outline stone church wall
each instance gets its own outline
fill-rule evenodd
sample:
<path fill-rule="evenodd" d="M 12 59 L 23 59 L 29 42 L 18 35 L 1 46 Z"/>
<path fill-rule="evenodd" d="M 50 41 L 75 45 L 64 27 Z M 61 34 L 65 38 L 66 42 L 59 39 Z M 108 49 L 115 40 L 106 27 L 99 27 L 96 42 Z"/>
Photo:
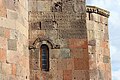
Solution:
<path fill-rule="evenodd" d="M 0 80 L 29 80 L 29 60 L 28 43 L 28 4 L 27 0 L 0 0 Z"/>
<path fill-rule="evenodd" d="M 85 1 L 83 0 L 30 0 L 29 3 L 29 35 L 30 55 L 30 62 L 31 62 L 30 66 L 30 70 L 31 80 L 89 80 L 89 64 L 88 45 L 87 37 L 86 20 L 86 14 Z M 40 65 L 41 64 L 40 59 L 40 45 L 43 45 L 41 44 L 46 44 L 49 46 L 50 52 L 49 50 L 50 58 L 49 56 L 50 61 L 50 65 L 49 69 L 50 69 L 48 72 L 42 71 Z M 37 55 L 37 59 L 36 57 Z"/>
<path fill-rule="evenodd" d="M 92 80 L 111 80 L 111 68 L 110 63 L 111 65 L 110 61 L 109 42 L 108 27 L 108 22 L 109 12 L 105 10 L 101 9 L 97 7 L 92 6 L 88 6 L 86 7 L 87 13 L 87 18 L 86 18 L 88 38 L 88 48 L 89 56 L 89 60 L 90 78 Z"/>
<path fill-rule="evenodd" d="M 90 6 L 86 6 L 85 0 L 0 0 L 0 80 L 111 80 L 111 75 L 110 56 L 109 47 L 108 26 L 108 22 L 109 12 L 99 8 Z M 49 71 L 42 71 L 41 66 L 40 48 L 42 44 L 46 44 L 49 48 Z"/>

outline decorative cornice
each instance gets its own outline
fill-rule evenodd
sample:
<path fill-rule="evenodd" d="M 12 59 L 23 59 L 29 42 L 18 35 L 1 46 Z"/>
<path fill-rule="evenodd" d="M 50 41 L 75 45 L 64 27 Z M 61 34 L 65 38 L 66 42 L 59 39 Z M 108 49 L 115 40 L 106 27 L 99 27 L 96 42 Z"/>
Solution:
<path fill-rule="evenodd" d="M 110 12 L 106 10 L 99 8 L 95 6 L 88 6 L 87 4 L 86 9 L 86 11 L 89 13 L 94 13 L 104 16 L 108 18 L 110 16 Z"/>

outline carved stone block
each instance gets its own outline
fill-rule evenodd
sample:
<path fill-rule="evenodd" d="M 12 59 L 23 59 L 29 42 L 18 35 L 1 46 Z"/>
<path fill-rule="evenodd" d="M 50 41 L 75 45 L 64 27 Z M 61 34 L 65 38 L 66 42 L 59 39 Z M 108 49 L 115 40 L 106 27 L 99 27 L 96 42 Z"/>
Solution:
<path fill-rule="evenodd" d="M 12 50 L 16 51 L 17 49 L 17 40 L 15 39 L 8 39 L 8 50 Z"/>
<path fill-rule="evenodd" d="M 104 64 L 105 63 L 109 63 L 110 61 L 110 57 L 109 56 L 105 56 L 104 54 L 103 59 Z"/>
<path fill-rule="evenodd" d="M 61 49 L 60 57 L 63 58 L 70 58 L 71 57 L 70 50 L 71 49 L 67 49 L 63 48 L 64 49 Z"/>
<path fill-rule="evenodd" d="M 88 44 L 88 45 L 93 46 L 97 45 L 96 44 L 96 40 L 90 40 Z"/>
<path fill-rule="evenodd" d="M 0 28 L 0 36 L 3 37 L 5 35 L 4 28 Z"/>

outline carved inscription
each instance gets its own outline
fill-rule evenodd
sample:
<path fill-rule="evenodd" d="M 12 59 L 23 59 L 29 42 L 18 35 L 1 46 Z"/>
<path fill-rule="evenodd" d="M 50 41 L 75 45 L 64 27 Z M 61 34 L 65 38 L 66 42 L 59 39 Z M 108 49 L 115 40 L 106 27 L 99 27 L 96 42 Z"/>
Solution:
<path fill-rule="evenodd" d="M 86 20 L 82 18 L 77 18 L 77 15 L 75 13 L 71 14 L 67 14 L 67 13 L 62 14 L 56 13 L 55 15 L 55 19 L 58 23 L 58 27 L 57 30 L 58 28 L 58 33 L 60 38 L 86 38 L 87 33 L 86 35 L 87 32 L 86 31 L 86 27 L 85 23 L 86 25 Z"/>

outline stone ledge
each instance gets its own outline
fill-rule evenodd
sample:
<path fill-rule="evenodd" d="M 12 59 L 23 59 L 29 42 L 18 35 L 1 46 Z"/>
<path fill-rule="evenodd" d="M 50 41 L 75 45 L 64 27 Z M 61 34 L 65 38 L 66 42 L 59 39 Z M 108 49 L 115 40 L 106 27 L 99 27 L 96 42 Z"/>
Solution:
<path fill-rule="evenodd" d="M 106 10 L 99 8 L 95 6 L 91 6 L 87 5 L 86 7 L 86 11 L 89 13 L 94 13 L 104 16 L 108 18 L 110 16 L 110 12 Z"/>

